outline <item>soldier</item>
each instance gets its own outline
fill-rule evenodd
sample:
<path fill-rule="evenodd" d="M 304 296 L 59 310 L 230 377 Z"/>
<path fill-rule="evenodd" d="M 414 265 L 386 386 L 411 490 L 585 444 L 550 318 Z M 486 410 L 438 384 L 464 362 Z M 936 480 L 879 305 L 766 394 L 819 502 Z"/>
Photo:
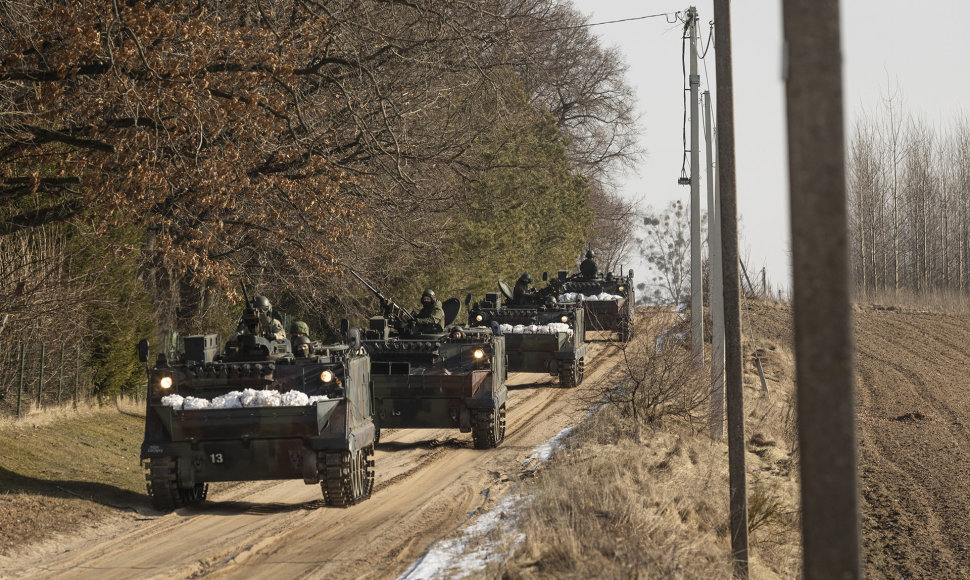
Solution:
<path fill-rule="evenodd" d="M 595 278 L 598 273 L 598 267 L 594 259 L 594 254 L 592 250 L 588 250 L 586 253 L 586 259 L 580 264 L 580 271 L 584 278 Z"/>
<path fill-rule="evenodd" d="M 434 291 L 430 289 L 426 289 L 423 293 L 421 299 L 422 309 L 415 314 L 416 322 L 419 331 L 440 332 L 444 330 L 444 321 L 445 317 L 441 302 L 437 300 Z"/>
<path fill-rule="evenodd" d="M 283 340 L 287 337 L 282 324 L 278 319 L 273 316 L 271 303 L 267 297 L 260 295 L 253 298 L 253 307 L 256 311 L 261 325 L 264 331 L 264 337 L 275 340 Z"/>
<path fill-rule="evenodd" d="M 295 358 L 305 358 L 309 357 L 313 349 L 311 341 L 308 336 L 300 334 L 292 339 L 292 347 Z"/>
<path fill-rule="evenodd" d="M 527 297 L 531 296 L 535 291 L 535 289 L 530 287 L 532 280 L 531 275 L 527 272 L 522 274 L 516 283 L 513 292 L 513 296 L 512 300 L 513 304 L 521 305 L 527 303 Z"/>
<path fill-rule="evenodd" d="M 304 336 L 309 338 L 309 329 L 307 324 L 303 321 L 294 321 L 291 326 L 290 332 L 291 340 L 295 340 L 297 337 Z"/>

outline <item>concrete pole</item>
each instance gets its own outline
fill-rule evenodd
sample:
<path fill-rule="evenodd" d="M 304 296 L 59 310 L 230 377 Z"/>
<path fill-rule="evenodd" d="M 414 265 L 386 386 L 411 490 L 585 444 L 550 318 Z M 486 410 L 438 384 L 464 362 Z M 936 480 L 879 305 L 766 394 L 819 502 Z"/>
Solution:
<path fill-rule="evenodd" d="M 709 420 L 710 436 L 716 439 L 722 438 L 724 431 L 724 361 L 725 353 L 724 332 L 723 272 L 721 250 L 719 204 L 715 194 L 712 138 L 713 134 L 710 91 L 704 91 L 705 113 L 705 132 L 707 165 L 708 231 L 709 262 L 711 267 L 710 288 L 710 308 L 713 326 L 712 336 L 710 410 Z"/>
<path fill-rule="evenodd" d="M 783 23 L 786 46 L 786 86 L 793 271 L 793 296 L 802 501 L 803 569 L 805 580 L 862 578 L 855 413 L 854 352 L 850 290 L 844 156 L 842 68 L 839 0 L 784 0 Z"/>
<path fill-rule="evenodd" d="M 748 578 L 748 537 L 747 520 L 744 419 L 740 319 L 740 294 L 734 137 L 732 58 L 731 54 L 730 0 L 714 0 L 717 100 L 719 209 L 723 257 L 723 285 L 725 336 L 725 365 L 729 467 L 731 540 L 735 577 Z"/>
<path fill-rule="evenodd" d="M 693 6 L 688 9 L 688 29 L 690 36 L 690 69 L 689 82 L 691 150 L 690 162 L 691 198 L 690 209 L 691 215 L 691 316 L 692 352 L 695 364 L 703 366 L 704 358 L 702 263 L 700 225 L 701 220 L 700 207 L 699 158 L 699 132 L 698 93 L 700 80 L 697 69 L 696 25 L 697 19 L 697 10 Z"/>

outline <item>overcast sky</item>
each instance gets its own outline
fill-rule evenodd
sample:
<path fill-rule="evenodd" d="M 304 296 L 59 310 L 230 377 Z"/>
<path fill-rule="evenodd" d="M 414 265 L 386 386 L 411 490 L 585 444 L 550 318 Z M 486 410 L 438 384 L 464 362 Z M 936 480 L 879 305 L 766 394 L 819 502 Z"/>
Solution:
<path fill-rule="evenodd" d="M 938 127 L 965 113 L 960 104 L 970 98 L 970 75 L 962 62 L 970 41 L 961 26 L 970 20 L 970 3 L 942 0 L 927 0 L 917 3 L 898 0 L 854 0 L 841 2 L 842 24 L 843 72 L 847 127 L 865 110 L 876 114 L 889 86 L 897 87 L 906 111 Z M 769 278 L 777 284 L 789 285 L 790 267 L 787 162 L 784 109 L 784 86 L 781 76 L 782 33 L 780 1 L 732 2 L 736 153 L 742 260 L 747 254 L 750 270 L 767 266 Z M 681 23 L 671 24 L 662 17 L 593 27 L 605 45 L 619 48 L 629 66 L 628 81 L 637 91 L 643 129 L 642 143 L 647 152 L 637 174 L 623 178 L 622 194 L 659 209 L 673 199 L 689 200 L 689 187 L 677 185 L 682 163 L 683 79 L 681 64 Z M 684 10 L 690 5 L 663 0 L 572 0 L 576 8 L 595 23 Z M 702 91 L 715 85 L 714 43 L 714 47 L 699 66 Z M 693 3 L 698 8 L 701 37 L 706 44 L 713 15 L 712 1 Z M 704 153 L 701 149 L 702 183 L 706 183 Z"/>

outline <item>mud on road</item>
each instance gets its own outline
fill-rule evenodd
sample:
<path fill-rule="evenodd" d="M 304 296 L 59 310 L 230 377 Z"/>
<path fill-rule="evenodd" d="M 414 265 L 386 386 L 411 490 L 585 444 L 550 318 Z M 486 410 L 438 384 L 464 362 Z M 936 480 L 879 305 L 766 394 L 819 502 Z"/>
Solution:
<path fill-rule="evenodd" d="M 298 481 L 245 483 L 214 494 L 203 507 L 164 515 L 135 516 L 101 529 L 97 537 L 43 546 L 4 562 L 0 577 L 97 578 L 185 578 L 194 576 L 264 578 L 389 578 L 404 572 L 436 539 L 450 534 L 473 514 L 493 506 L 530 471 L 525 461 L 536 446 L 549 440 L 567 426 L 575 425 L 585 413 L 591 389 L 606 380 L 616 361 L 616 348 L 605 343 L 591 343 L 585 382 L 575 389 L 561 389 L 553 377 L 534 374 L 512 374 L 509 379 L 509 412 L 505 441 L 495 450 L 474 450 L 470 435 L 448 430 L 385 430 L 376 454 L 376 488 L 371 499 L 347 509 L 325 508 L 318 487 Z"/>

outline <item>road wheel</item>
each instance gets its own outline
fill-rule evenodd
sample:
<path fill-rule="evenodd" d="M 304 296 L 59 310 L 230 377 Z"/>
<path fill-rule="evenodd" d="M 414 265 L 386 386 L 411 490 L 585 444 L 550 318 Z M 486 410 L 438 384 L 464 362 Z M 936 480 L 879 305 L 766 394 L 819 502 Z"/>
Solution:
<path fill-rule="evenodd" d="M 373 492 L 374 476 L 373 446 L 369 446 L 353 452 L 347 451 L 339 451 L 319 452 L 318 457 L 318 465 L 323 466 L 317 470 L 321 480 L 321 488 L 325 502 L 329 506 L 348 507 L 369 498 Z"/>
<path fill-rule="evenodd" d="M 207 498 L 208 485 L 204 483 L 197 483 L 189 488 L 183 488 L 179 486 L 178 475 L 178 460 L 174 457 L 155 457 L 145 461 L 147 488 L 148 494 L 151 498 L 153 507 L 161 511 L 172 511 L 181 507 L 201 503 Z"/>
<path fill-rule="evenodd" d="M 475 448 L 482 449 L 495 448 L 504 439 L 506 410 L 504 405 L 498 409 L 478 409 L 472 410 L 472 435 Z"/>

